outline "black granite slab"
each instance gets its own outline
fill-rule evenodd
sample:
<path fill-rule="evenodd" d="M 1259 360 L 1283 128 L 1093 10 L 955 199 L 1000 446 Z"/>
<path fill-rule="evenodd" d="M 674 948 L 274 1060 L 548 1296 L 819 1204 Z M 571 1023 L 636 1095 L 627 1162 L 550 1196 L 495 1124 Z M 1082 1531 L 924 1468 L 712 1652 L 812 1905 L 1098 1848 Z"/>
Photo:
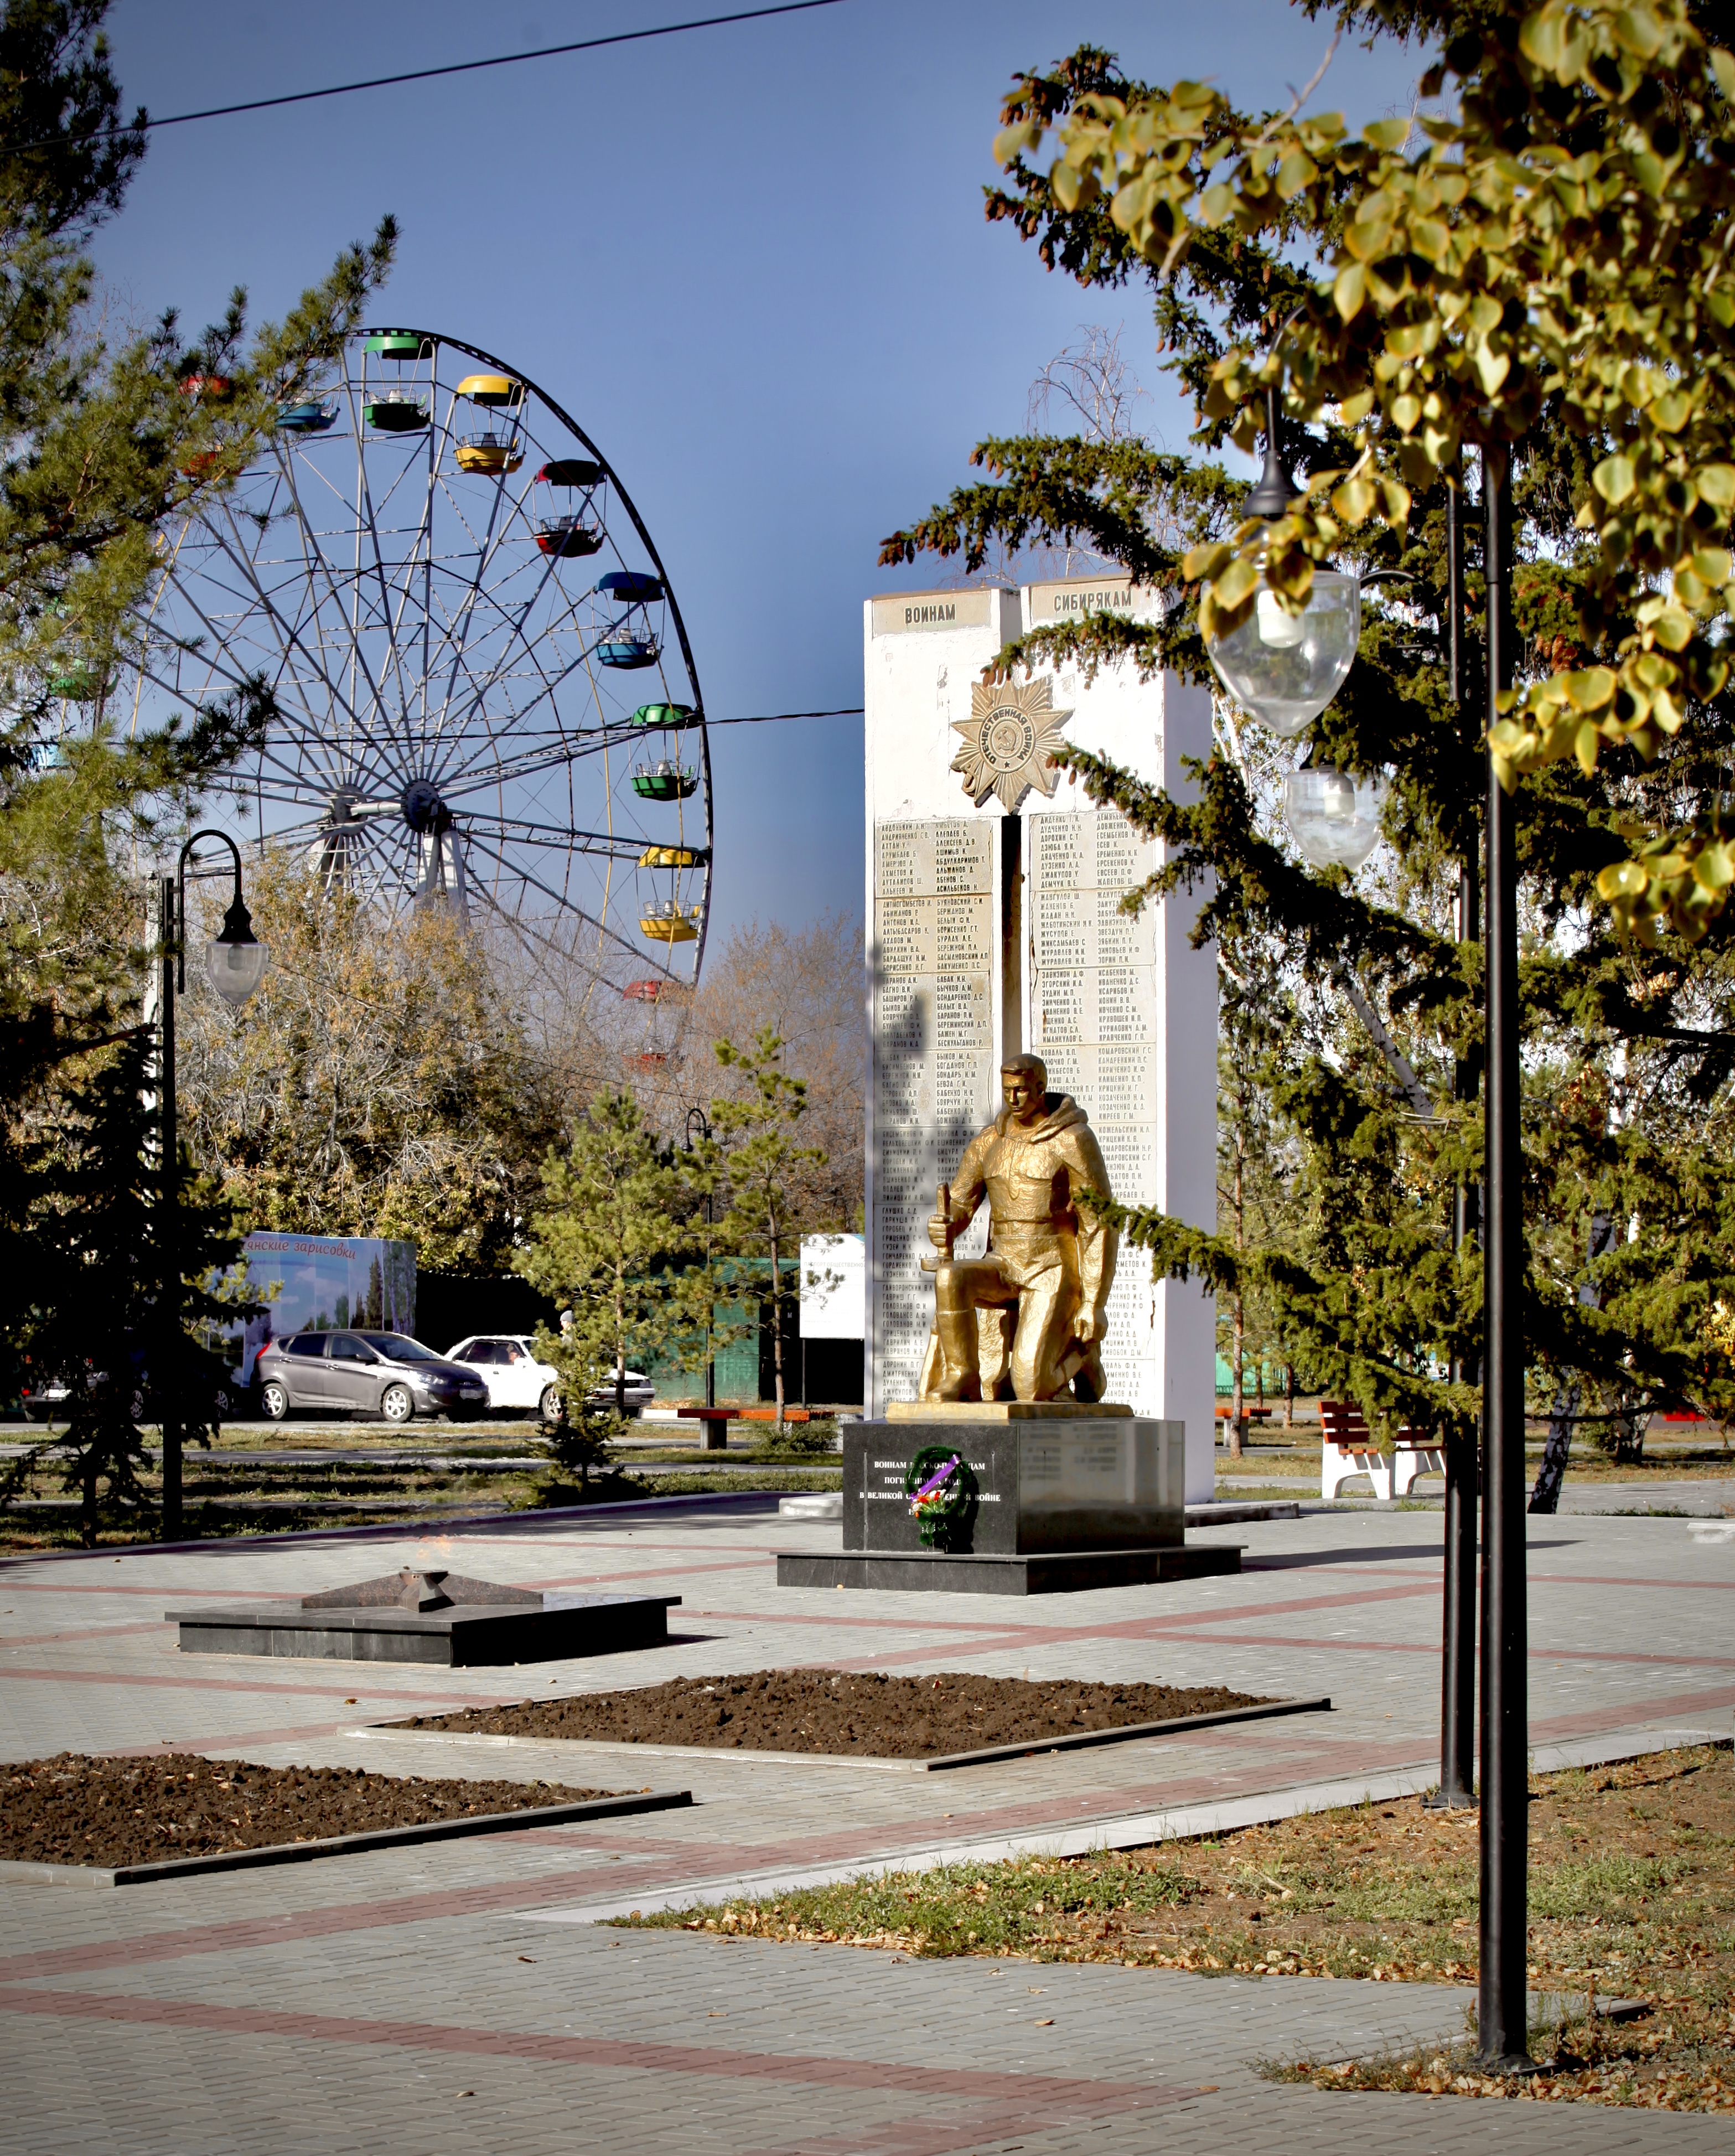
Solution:
<path fill-rule="evenodd" d="M 970 1512 L 957 1523 L 953 1548 L 982 1556 L 1179 1547 L 1184 1539 L 1184 1435 L 1181 1424 L 1122 1415 L 998 1423 L 936 1419 L 868 1422 L 844 1428 L 842 1545 L 847 1550 L 921 1553 L 925 1548 L 905 1489 L 908 1462 L 926 1446 L 957 1450 L 974 1475 L 978 1491 Z"/>
<path fill-rule="evenodd" d="M 165 1612 L 166 1620 L 177 1623 L 181 1651 L 459 1666 L 500 1666 L 624 1650 L 666 1643 L 668 1609 L 680 1603 L 680 1596 L 574 1595 L 538 1596 L 537 1604 L 457 1604 L 427 1611 L 385 1606 L 305 1608 L 295 1604 L 266 1604 Z"/>
<path fill-rule="evenodd" d="M 1107 1588 L 1238 1573 L 1241 1567 L 1241 1546 L 1189 1546 L 999 1555 L 852 1551 L 822 1554 L 783 1553 L 778 1558 L 778 1586 L 1025 1595 Z"/>

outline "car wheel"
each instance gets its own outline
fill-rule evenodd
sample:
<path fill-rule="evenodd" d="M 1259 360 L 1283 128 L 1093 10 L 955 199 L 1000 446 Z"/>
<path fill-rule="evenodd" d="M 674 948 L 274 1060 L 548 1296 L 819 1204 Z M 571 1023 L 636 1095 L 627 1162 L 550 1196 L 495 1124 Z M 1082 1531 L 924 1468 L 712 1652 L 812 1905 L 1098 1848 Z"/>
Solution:
<path fill-rule="evenodd" d="M 146 1417 L 146 1397 L 142 1390 L 139 1389 L 132 1394 L 129 1405 L 131 1420 L 136 1424 L 143 1422 Z"/>
<path fill-rule="evenodd" d="M 219 1423 L 233 1418 L 234 1409 L 231 1396 L 227 1389 L 218 1386 L 212 1396 L 211 1407 L 213 1419 Z"/>
<path fill-rule="evenodd" d="M 413 1400 L 408 1389 L 401 1383 L 393 1383 L 387 1388 L 381 1399 L 381 1412 L 388 1422 L 398 1424 L 406 1423 L 413 1419 L 414 1412 Z"/>
<path fill-rule="evenodd" d="M 265 1418 L 273 1422 L 280 1422 L 287 1416 L 290 1403 L 286 1390 L 281 1383 L 273 1380 L 266 1383 L 260 1390 L 260 1406 Z"/>
<path fill-rule="evenodd" d="M 566 1410 L 563 1397 L 557 1385 L 551 1384 L 544 1388 L 538 1404 L 538 1414 L 543 1424 L 552 1427 L 557 1426 L 564 1421 Z"/>

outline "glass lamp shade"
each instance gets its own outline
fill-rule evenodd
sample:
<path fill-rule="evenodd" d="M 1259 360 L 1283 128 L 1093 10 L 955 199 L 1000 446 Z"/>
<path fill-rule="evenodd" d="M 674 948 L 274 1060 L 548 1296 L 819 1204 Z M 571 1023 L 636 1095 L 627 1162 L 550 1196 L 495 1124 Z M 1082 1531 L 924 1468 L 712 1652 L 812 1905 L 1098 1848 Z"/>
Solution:
<path fill-rule="evenodd" d="M 226 922 L 224 933 L 208 943 L 207 950 L 207 975 L 216 993 L 233 1007 L 238 1008 L 246 1002 L 259 984 L 268 959 L 268 947 L 253 938 L 249 929 L 244 937 L 232 937 Z"/>
<path fill-rule="evenodd" d="M 1261 588 L 1254 613 L 1230 634 L 1210 640 L 1208 649 L 1226 687 L 1246 712 L 1284 738 L 1298 735 L 1332 701 L 1354 664 L 1359 634 L 1359 583 L 1353 576 L 1317 570 L 1306 609 L 1297 616 L 1286 613 L 1274 592 Z"/>
<path fill-rule="evenodd" d="M 1368 858 L 1380 834 L 1380 813 L 1386 789 L 1382 779 L 1357 779 L 1330 767 L 1309 767 L 1291 773 L 1286 783 L 1286 812 L 1290 829 L 1305 858 L 1317 869 L 1339 866 L 1353 871 Z"/>

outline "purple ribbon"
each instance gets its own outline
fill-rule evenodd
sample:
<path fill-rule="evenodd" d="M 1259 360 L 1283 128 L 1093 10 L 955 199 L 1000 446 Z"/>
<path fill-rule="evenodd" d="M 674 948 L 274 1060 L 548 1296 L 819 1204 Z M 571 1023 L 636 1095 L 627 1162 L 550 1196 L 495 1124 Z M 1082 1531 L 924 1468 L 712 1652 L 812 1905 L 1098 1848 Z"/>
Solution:
<path fill-rule="evenodd" d="M 911 1496 L 912 1507 L 919 1504 L 921 1499 L 937 1489 L 960 1465 L 959 1456 L 955 1455 Z"/>

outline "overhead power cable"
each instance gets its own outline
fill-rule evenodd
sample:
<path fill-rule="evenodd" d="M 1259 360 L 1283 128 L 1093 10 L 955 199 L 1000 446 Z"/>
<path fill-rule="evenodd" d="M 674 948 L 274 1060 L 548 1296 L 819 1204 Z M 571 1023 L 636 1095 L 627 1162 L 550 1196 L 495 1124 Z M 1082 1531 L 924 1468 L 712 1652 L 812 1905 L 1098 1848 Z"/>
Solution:
<path fill-rule="evenodd" d="M 863 715 L 863 707 L 844 707 L 834 710 L 775 714 L 750 715 L 719 719 L 707 718 L 705 721 L 707 730 L 723 726 Z"/>
<path fill-rule="evenodd" d="M 632 31 L 612 33 L 539 49 L 423 69 L 157 118 L 145 118 L 138 128 L 149 131 L 222 116 L 229 116 L 354 93 L 650 39 L 711 27 L 719 27 L 842 4 L 844 0 L 781 0 L 781 3 L 745 9 Z M 78 135 L 47 138 L 11 146 L 8 154 L 18 154 L 109 133 L 133 132 L 133 128 L 89 129 Z"/>

